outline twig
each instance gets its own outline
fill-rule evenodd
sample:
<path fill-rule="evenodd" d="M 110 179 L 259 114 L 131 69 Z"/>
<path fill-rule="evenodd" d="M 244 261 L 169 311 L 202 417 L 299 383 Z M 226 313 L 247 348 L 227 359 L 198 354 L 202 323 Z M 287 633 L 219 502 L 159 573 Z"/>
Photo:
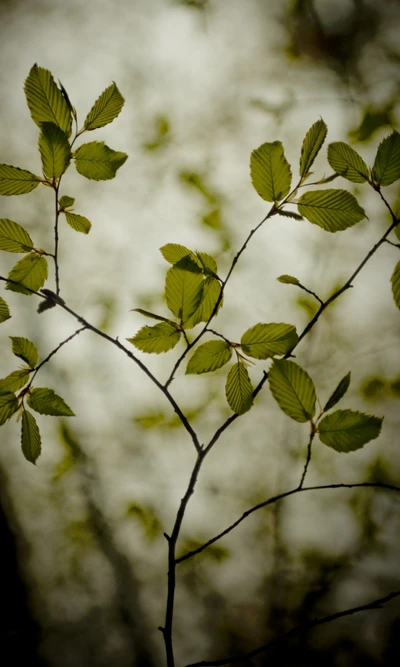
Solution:
<path fill-rule="evenodd" d="M 307 455 L 306 460 L 301 478 L 299 485 L 299 489 L 302 489 L 310 462 L 311 461 L 312 449 L 312 443 L 314 439 L 315 435 L 315 428 L 313 424 L 312 426 L 307 451 Z"/>
<path fill-rule="evenodd" d="M 78 329 L 72 334 L 62 341 L 56 348 L 52 350 L 46 358 L 34 369 L 34 372 L 26 389 L 32 384 L 34 379 L 41 367 L 47 363 L 63 346 L 69 342 L 87 328 L 86 326 L 83 326 Z"/>

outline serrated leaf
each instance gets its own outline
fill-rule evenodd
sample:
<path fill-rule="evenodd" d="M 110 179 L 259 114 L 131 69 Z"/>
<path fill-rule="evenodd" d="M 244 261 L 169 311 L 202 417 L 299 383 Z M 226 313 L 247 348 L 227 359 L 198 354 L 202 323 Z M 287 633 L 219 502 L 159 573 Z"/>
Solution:
<path fill-rule="evenodd" d="M 280 201 L 289 193 L 291 181 L 291 172 L 290 167 L 284 155 L 283 145 L 279 140 L 272 143 L 265 143 L 251 153 L 250 163 L 251 179 L 254 187 L 258 194 L 265 200 L 271 202 Z"/>
<path fill-rule="evenodd" d="M 189 257 L 185 257 L 176 263 L 173 267 L 169 269 L 166 275 L 165 294 L 168 307 L 175 316 L 183 323 L 187 322 L 195 312 L 199 306 L 203 295 L 203 276 L 199 267 Z"/>
<path fill-rule="evenodd" d="M 400 260 L 397 264 L 391 277 L 392 290 L 393 296 L 396 305 L 400 310 Z"/>
<path fill-rule="evenodd" d="M 159 320 L 160 321 L 169 322 L 171 321 L 166 318 L 158 315 L 146 310 L 139 308 L 135 308 L 131 311 L 137 312 L 151 319 Z"/>
<path fill-rule="evenodd" d="M 30 172 L 19 168 L 4 164 L 0 164 L 0 195 L 8 196 L 17 195 L 28 194 L 38 186 L 41 181 L 41 178 Z"/>
<path fill-rule="evenodd" d="M 70 137 L 71 132 L 72 118 L 71 111 L 67 102 L 61 91 L 56 84 L 50 71 L 40 67 L 35 64 L 31 69 L 24 85 L 24 89 L 28 106 L 33 120 L 40 127 L 41 123 L 46 122 L 50 122 L 55 124 Z"/>
<path fill-rule="evenodd" d="M 206 253 L 202 252 L 196 252 L 196 256 L 200 262 L 200 264 L 204 274 L 209 276 L 213 276 L 217 274 L 218 269 L 216 260 L 210 255 Z"/>
<path fill-rule="evenodd" d="M 34 388 L 29 393 L 27 401 L 30 407 L 37 412 L 44 415 L 61 416 L 75 416 L 74 413 L 61 397 L 56 394 L 52 389 L 44 388 Z"/>
<path fill-rule="evenodd" d="M 4 299 L 0 296 L 0 323 L 2 323 L 6 321 L 11 318 L 10 310 L 9 309 L 8 305 Z"/>
<path fill-rule="evenodd" d="M 277 278 L 278 281 L 284 284 L 300 285 L 300 281 L 295 277 L 291 276 L 287 274 L 283 274 Z"/>
<path fill-rule="evenodd" d="M 276 213 L 281 216 L 293 219 L 299 220 L 303 220 L 303 217 L 297 213 L 289 210 L 282 209 L 278 209 Z"/>
<path fill-rule="evenodd" d="M 348 390 L 350 384 L 351 378 L 351 371 L 345 376 L 343 377 L 327 402 L 323 409 L 324 412 L 328 411 L 338 403 Z"/>
<path fill-rule="evenodd" d="M 28 461 L 34 464 L 41 453 L 41 438 L 39 428 L 33 415 L 25 409 L 22 414 L 21 433 L 21 445 L 24 456 Z"/>
<path fill-rule="evenodd" d="M 268 378 L 271 393 L 284 413 L 299 423 L 310 421 L 313 417 L 315 413 L 315 408 L 316 396 L 314 384 L 309 374 L 297 364 L 291 361 L 283 360 L 275 360 L 269 371 Z"/>
<path fill-rule="evenodd" d="M 319 424 L 318 430 L 320 439 L 323 443 L 339 452 L 346 452 L 354 451 L 363 447 L 367 442 L 378 437 L 380 433 L 383 419 L 381 418 L 350 410 L 339 410 L 324 417 Z"/>
<path fill-rule="evenodd" d="M 196 311 L 185 323 L 185 329 L 189 329 L 192 328 L 201 322 L 207 322 L 211 316 L 221 291 L 221 286 L 218 280 L 212 277 L 208 277 L 203 282 L 203 291 L 200 303 Z M 217 315 L 223 304 L 223 299 L 221 299 L 216 313 Z"/>
<path fill-rule="evenodd" d="M 228 374 L 225 389 L 227 401 L 232 411 L 239 415 L 241 415 L 250 410 L 253 404 L 253 388 L 249 376 L 248 371 L 242 363 L 238 362 L 231 369 Z"/>
<path fill-rule="evenodd" d="M 393 133 L 383 140 L 379 146 L 372 171 L 372 178 L 383 186 L 388 186 L 400 178 L 400 134 L 394 130 Z"/>
<path fill-rule="evenodd" d="M 12 344 L 12 351 L 14 355 L 20 358 L 27 363 L 28 366 L 32 369 L 36 367 L 38 359 L 38 352 L 36 347 L 33 342 L 26 338 L 22 337 L 18 337 L 10 336 Z"/>
<path fill-rule="evenodd" d="M 41 123 L 41 132 L 39 136 L 39 151 L 41 156 L 43 173 L 48 179 L 56 178 L 60 178 L 65 172 L 71 160 L 71 152 L 70 147 L 66 133 L 61 130 L 56 124 L 48 122 Z"/>
<path fill-rule="evenodd" d="M 89 179 L 96 180 L 108 180 L 114 178 L 118 169 L 124 164 L 128 156 L 125 153 L 112 150 L 102 142 L 92 142 L 81 145 L 74 153 L 76 169 L 80 174 Z"/>
<path fill-rule="evenodd" d="M 65 195 L 60 198 L 59 203 L 60 207 L 64 209 L 65 208 L 73 206 L 75 202 L 75 199 L 69 196 Z"/>
<path fill-rule="evenodd" d="M 176 325 L 171 322 L 162 322 L 152 327 L 148 326 L 142 327 L 136 335 L 128 340 L 131 343 L 138 349 L 144 352 L 158 354 L 166 352 L 174 348 L 180 340 L 181 333 Z"/>
<path fill-rule="evenodd" d="M 300 161 L 300 175 L 302 178 L 308 174 L 313 163 L 326 138 L 327 132 L 327 124 L 321 119 L 314 123 L 308 131 L 305 137 L 302 145 Z"/>
<path fill-rule="evenodd" d="M 328 232 L 335 232 L 344 230 L 354 225 L 366 217 L 364 209 L 360 207 L 357 201 L 353 195 L 347 191 L 336 189 L 329 189 L 321 191 L 311 191 L 307 192 L 301 196 L 298 202 L 298 209 L 300 213 L 311 222 L 318 225 Z"/>
<path fill-rule="evenodd" d="M 0 250 L 15 253 L 25 253 L 30 251 L 33 247 L 33 242 L 30 236 L 22 226 L 6 218 L 4 219 L 0 219 Z"/>
<path fill-rule="evenodd" d="M 64 210 L 65 217 L 68 224 L 75 230 L 84 234 L 88 234 L 91 228 L 91 223 L 86 217 L 73 213 Z"/>
<path fill-rule="evenodd" d="M 232 353 L 232 348 L 225 340 L 213 340 L 200 345 L 193 354 L 187 365 L 186 374 L 199 374 L 214 371 L 222 367 L 231 359 Z"/>
<path fill-rule="evenodd" d="M 284 355 L 294 347 L 298 340 L 295 326 L 282 323 L 271 323 L 267 324 L 259 323 L 250 328 L 242 335 L 241 342 L 242 351 L 249 356 L 258 359 L 267 359 L 276 355 Z"/>
<path fill-rule="evenodd" d="M 170 263 L 174 265 L 175 264 L 186 256 L 190 256 L 191 259 L 200 266 L 199 261 L 196 257 L 194 252 L 183 246 L 179 244 L 169 243 L 160 248 L 160 251 L 165 259 Z"/>
<path fill-rule="evenodd" d="M 350 181 L 356 183 L 362 183 L 368 181 L 369 177 L 369 169 L 368 167 L 360 155 L 350 146 L 343 142 L 333 142 L 328 147 L 328 161 L 333 170 L 340 175 Z"/>
<path fill-rule="evenodd" d="M 28 369 L 21 369 L 14 371 L 4 378 L 0 380 L 0 393 L 9 392 L 15 392 L 22 388 L 28 381 L 29 376 L 30 372 Z"/>
<path fill-rule="evenodd" d="M 16 413 L 19 407 L 18 401 L 14 393 L 10 392 L 5 392 L 0 394 L 0 426 L 4 424 L 12 415 Z"/>
<path fill-rule="evenodd" d="M 124 104 L 124 99 L 114 82 L 99 96 L 99 97 L 86 117 L 84 124 L 84 129 L 90 131 L 102 127 L 112 122 L 119 114 Z"/>
<path fill-rule="evenodd" d="M 33 252 L 28 254 L 20 260 L 17 263 L 11 270 L 8 275 L 8 279 L 18 282 L 19 286 L 11 282 L 7 282 L 6 289 L 12 291 L 29 295 L 33 294 L 30 290 L 38 291 L 44 284 L 48 276 L 48 264 L 46 258 L 38 253 Z"/>

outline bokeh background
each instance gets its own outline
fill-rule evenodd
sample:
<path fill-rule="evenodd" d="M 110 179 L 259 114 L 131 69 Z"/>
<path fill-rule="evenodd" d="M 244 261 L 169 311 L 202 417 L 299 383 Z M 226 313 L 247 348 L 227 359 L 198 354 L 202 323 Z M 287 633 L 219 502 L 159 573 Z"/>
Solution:
<path fill-rule="evenodd" d="M 141 306 L 169 316 L 162 296 L 166 264 L 158 249 L 168 241 L 214 254 L 224 276 L 237 249 L 268 209 L 252 188 L 248 166 L 251 151 L 265 141 L 281 140 L 295 175 L 305 131 L 321 116 L 328 125 L 330 141 L 349 141 L 372 164 L 378 143 L 399 125 L 400 3 L 396 0 L 377 3 L 366 0 L 99 0 L 92 2 L 49 0 L 0 0 L 0 161 L 38 172 L 37 131 L 24 101 L 23 82 L 35 61 L 65 86 L 82 122 L 98 95 L 114 80 L 127 101 L 117 121 L 90 136 L 130 155 L 114 180 L 100 183 L 85 180 L 71 168 L 64 177 L 62 193 L 76 197 L 75 210 L 94 224 L 88 238 L 61 227 L 61 295 L 73 309 L 113 336 L 130 337 L 147 321 L 130 309 Z M 22 458 L 16 420 L 1 428 L 0 469 L 3 543 L 1 649 L 5 666 L 19 661 L 52 667 L 164 665 L 162 638 L 157 628 L 164 620 L 166 585 L 166 544 L 162 533 L 170 530 L 195 459 L 195 451 L 168 404 L 136 366 L 105 341 L 86 331 L 67 345 L 40 371 L 40 385 L 53 387 L 78 415 L 67 421 L 40 417 L 43 451 L 35 469 Z M 399 588 L 399 500 L 395 493 L 357 489 L 302 493 L 253 515 L 225 539 L 179 567 L 175 633 L 177 665 L 248 651 L 306 620 L 369 601 Z M 311 375 L 323 403 L 346 372 L 352 371 L 351 387 L 341 406 L 385 416 L 382 435 L 358 452 L 341 455 L 316 442 L 306 483 L 381 481 L 399 484 L 400 325 L 389 282 L 399 251 L 386 243 L 366 267 L 352 288 L 329 309 L 295 354 Z M 324 299 L 347 278 L 390 223 L 386 210 L 374 192 L 341 180 L 337 187 L 349 188 L 366 209 L 369 219 L 347 231 L 333 236 L 306 222 L 274 217 L 249 245 L 232 277 L 215 327 L 233 341 L 256 322 L 289 322 L 302 329 L 316 309 L 311 296 L 275 281 L 283 273 L 293 274 Z M 266 386 L 253 409 L 224 434 L 204 465 L 185 519 L 180 549 L 203 542 L 229 525 L 251 506 L 298 484 L 306 456 L 307 427 L 293 423 L 280 412 Z M 398 653 L 399 605 L 395 601 L 381 610 L 346 618 L 297 638 L 253 664 L 306 665 L 392 665 Z M 75 322 L 57 307 L 38 316 L 34 299 L 6 292 L 13 318 L 1 326 L 0 357 L 1 378 L 16 368 L 7 336 L 20 335 L 33 339 L 43 358 L 77 328 Z M 205 442 L 230 413 L 224 398 L 224 371 L 209 377 L 184 376 L 183 368 L 172 385 L 173 393 Z M 0 198 L 0 214 L 24 225 L 39 247 L 52 249 L 53 199 L 45 187 L 23 197 Z M 180 350 L 158 357 L 141 356 L 162 381 L 166 379 Z M 324 149 L 314 165 L 318 178 L 330 173 Z M 16 258 L 3 252 L 0 263 L 3 276 Z M 262 377 L 263 363 L 250 371 L 255 384 Z M 386 193 L 393 205 L 398 198 L 396 183 Z"/>

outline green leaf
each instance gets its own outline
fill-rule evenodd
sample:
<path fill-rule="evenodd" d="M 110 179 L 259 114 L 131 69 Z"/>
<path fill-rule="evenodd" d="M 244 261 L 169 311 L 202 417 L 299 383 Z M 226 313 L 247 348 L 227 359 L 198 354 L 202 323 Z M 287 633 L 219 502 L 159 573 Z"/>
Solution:
<path fill-rule="evenodd" d="M 216 276 L 218 269 L 216 260 L 208 254 L 203 252 L 196 252 L 196 256 L 200 262 L 200 264 L 204 274 L 208 276 Z"/>
<path fill-rule="evenodd" d="M 260 323 L 248 329 L 242 336 L 241 341 L 242 352 L 249 356 L 258 359 L 266 359 L 277 355 L 281 356 L 290 351 L 297 344 L 298 338 L 295 326 L 282 323 L 272 323 L 266 324 Z"/>
<path fill-rule="evenodd" d="M 73 206 L 75 202 L 75 199 L 69 196 L 65 195 L 61 197 L 59 201 L 59 204 L 62 209 Z"/>
<path fill-rule="evenodd" d="M 28 395 L 28 403 L 31 408 L 40 414 L 56 416 L 74 416 L 74 413 L 61 397 L 56 394 L 53 390 L 46 388 L 33 388 Z"/>
<path fill-rule="evenodd" d="M 10 336 L 12 343 L 12 351 L 14 355 L 20 358 L 27 363 L 27 364 L 32 370 L 36 367 L 38 360 L 38 352 L 36 346 L 30 340 L 23 337 L 16 337 Z"/>
<path fill-rule="evenodd" d="M 307 176 L 314 161 L 325 140 L 327 133 L 327 126 L 324 121 L 321 119 L 314 123 L 308 131 L 304 139 L 301 151 L 300 164 L 300 176 L 303 178 Z"/>
<path fill-rule="evenodd" d="M 160 248 L 160 251 L 165 259 L 171 264 L 175 264 L 186 256 L 190 256 L 190 258 L 198 264 L 198 261 L 194 253 L 186 247 L 179 244 L 169 243 Z"/>
<path fill-rule="evenodd" d="M 21 369 L 14 371 L 4 378 L 0 380 L 0 393 L 9 392 L 15 392 L 22 388 L 28 381 L 29 376 L 30 372 L 28 369 Z"/>
<path fill-rule="evenodd" d="M 369 177 L 369 169 L 363 159 L 351 146 L 343 142 L 333 142 L 328 147 L 328 162 L 334 171 L 351 182 L 360 183 L 368 181 Z"/>
<path fill-rule="evenodd" d="M 139 308 L 135 308 L 131 311 L 138 312 L 148 318 L 166 322 L 170 322 L 171 321 L 166 318 L 158 315 L 146 310 Z"/>
<path fill-rule="evenodd" d="M 18 401 L 14 393 L 10 392 L 5 392 L 0 394 L 0 426 L 4 424 L 11 416 L 17 412 L 19 405 Z"/>
<path fill-rule="evenodd" d="M 221 290 L 221 286 L 218 280 L 212 277 L 208 277 L 203 282 L 203 291 L 201 300 L 199 306 L 193 315 L 185 323 L 185 329 L 189 329 L 192 328 L 201 322 L 207 322 L 211 316 L 218 298 L 219 298 Z M 221 299 L 216 314 L 218 313 L 223 304 L 223 299 Z"/>
<path fill-rule="evenodd" d="M 85 119 L 84 128 L 89 131 L 102 127 L 113 121 L 119 114 L 124 104 L 124 99 L 114 82 L 105 90 L 104 90 L 93 106 L 91 110 Z"/>
<path fill-rule="evenodd" d="M 397 264 L 391 277 L 392 291 L 394 300 L 398 308 L 400 309 L 400 260 Z"/>
<path fill-rule="evenodd" d="M 33 252 L 28 254 L 20 260 L 17 263 L 11 270 L 8 275 L 8 279 L 18 282 L 19 286 L 8 281 L 5 289 L 29 295 L 33 293 L 28 290 L 38 291 L 44 284 L 48 276 L 48 266 L 46 258 L 43 255 Z"/>
<path fill-rule="evenodd" d="M 313 417 L 315 413 L 315 408 L 316 396 L 314 384 L 307 372 L 294 362 L 285 360 L 275 360 L 269 372 L 268 377 L 271 393 L 284 413 L 299 423 L 310 421 Z"/>
<path fill-rule="evenodd" d="M 80 174 L 89 179 L 96 180 L 106 180 L 114 178 L 118 169 L 124 164 L 128 156 L 124 153 L 115 151 L 111 149 L 102 142 L 91 142 L 82 145 L 74 153 L 76 169 Z"/>
<path fill-rule="evenodd" d="M 400 134 L 395 131 L 382 141 L 378 148 L 372 172 L 372 176 L 373 180 L 378 182 L 382 186 L 388 186 L 400 178 Z"/>
<path fill-rule="evenodd" d="M 181 333 L 178 328 L 174 323 L 165 321 L 167 322 L 162 322 L 152 327 L 148 326 L 143 326 L 135 336 L 127 340 L 140 350 L 147 353 L 153 353 L 158 354 L 169 351 L 176 346 L 180 339 Z"/>
<path fill-rule="evenodd" d="M 41 181 L 41 178 L 26 170 L 4 164 L 0 164 L 0 195 L 8 196 L 15 195 L 20 195 L 29 193 L 37 187 Z"/>
<path fill-rule="evenodd" d="M 171 268 L 167 272 L 166 277 L 165 294 L 168 307 L 178 319 L 184 323 L 193 315 L 199 306 L 202 299 L 203 291 L 203 276 L 199 267 L 188 257 L 184 257 Z"/>
<path fill-rule="evenodd" d="M 6 218 L 4 219 L 0 219 L 0 250 L 15 253 L 25 253 L 30 251 L 33 247 L 33 242 L 30 236 L 22 226 Z"/>
<path fill-rule="evenodd" d="M 23 410 L 22 416 L 21 433 L 21 444 L 24 457 L 34 465 L 41 452 L 41 438 L 38 426 L 34 417 L 29 411 Z"/>
<path fill-rule="evenodd" d="M 61 130 L 55 123 L 45 122 L 41 124 L 41 132 L 39 136 L 39 149 L 41 156 L 43 173 L 48 179 L 56 178 L 60 178 L 65 172 L 71 160 L 71 152 L 70 147 L 66 133 Z"/>
<path fill-rule="evenodd" d="M 67 223 L 75 230 L 84 234 L 88 234 L 91 228 L 91 223 L 86 217 L 66 211 L 64 211 Z"/>
<path fill-rule="evenodd" d="M 36 124 L 40 127 L 42 122 L 50 122 L 55 124 L 70 137 L 71 132 L 72 118 L 71 111 L 67 102 L 61 91 L 57 86 L 50 71 L 39 67 L 35 64 L 31 69 L 29 74 L 25 82 L 24 89 L 28 106 L 30 110 L 32 118 Z"/>
<path fill-rule="evenodd" d="M 348 390 L 350 384 L 351 378 L 351 371 L 345 376 L 343 377 L 327 402 L 323 409 L 324 412 L 328 411 L 338 403 Z"/>
<path fill-rule="evenodd" d="M 198 347 L 187 364 L 186 374 L 199 374 L 214 371 L 222 367 L 231 359 L 232 353 L 232 348 L 225 340 L 213 340 L 203 344 Z"/>
<path fill-rule="evenodd" d="M 290 167 L 284 155 L 282 142 L 276 141 L 272 143 L 265 143 L 252 152 L 250 160 L 251 179 L 254 187 L 257 192 L 264 200 L 273 202 L 282 200 L 289 192 L 291 181 L 291 172 Z"/>
<path fill-rule="evenodd" d="M 277 278 L 278 281 L 284 284 L 300 285 L 300 281 L 295 277 L 291 276 L 287 274 L 283 274 Z"/>
<path fill-rule="evenodd" d="M 298 211 L 311 222 L 318 225 L 327 231 L 332 232 L 342 231 L 354 225 L 361 220 L 366 217 L 364 209 L 360 207 L 357 201 L 353 195 L 347 191 L 336 189 L 328 189 L 321 191 L 311 191 L 307 192 L 300 197 L 298 204 Z"/>
<path fill-rule="evenodd" d="M 6 321 L 11 318 L 10 310 L 9 309 L 8 305 L 4 299 L 0 296 L 0 323 L 2 323 Z"/>
<path fill-rule="evenodd" d="M 304 219 L 302 216 L 295 212 L 288 210 L 282 209 L 278 209 L 275 214 L 285 217 L 293 219 L 300 220 L 300 221 Z"/>
<path fill-rule="evenodd" d="M 253 404 L 253 388 L 249 376 L 248 371 L 242 363 L 238 362 L 231 369 L 228 374 L 225 389 L 227 401 L 232 411 L 239 415 L 241 415 L 250 410 Z"/>
<path fill-rule="evenodd" d="M 354 451 L 363 447 L 367 442 L 378 437 L 380 433 L 383 419 L 381 418 L 350 410 L 339 410 L 324 417 L 319 424 L 318 430 L 320 439 L 323 443 L 339 452 L 346 452 Z"/>

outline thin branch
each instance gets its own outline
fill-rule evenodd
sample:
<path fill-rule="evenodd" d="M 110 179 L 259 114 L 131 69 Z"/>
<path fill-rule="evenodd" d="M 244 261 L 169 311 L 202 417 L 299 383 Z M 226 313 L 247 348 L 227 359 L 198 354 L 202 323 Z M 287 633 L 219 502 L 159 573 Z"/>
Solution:
<path fill-rule="evenodd" d="M 59 221 L 58 195 L 61 180 L 61 177 L 54 189 L 55 191 L 55 213 L 54 236 L 54 255 L 53 255 L 55 267 L 55 277 L 56 293 L 58 297 L 60 290 L 60 281 L 59 272 L 58 255 L 59 237 L 59 233 L 58 229 Z"/>
<path fill-rule="evenodd" d="M 188 552 L 176 560 L 176 563 L 180 563 L 200 553 L 208 547 L 216 542 L 231 532 L 250 515 L 259 510 L 265 507 L 273 504 L 283 499 L 293 495 L 307 491 L 346 488 L 380 488 L 400 492 L 400 487 L 379 482 L 364 482 L 349 484 L 343 483 L 305 487 L 299 486 L 289 491 L 277 495 L 252 507 L 244 512 L 241 517 L 217 535 L 199 547 L 193 550 Z"/>
<path fill-rule="evenodd" d="M 301 478 L 299 485 L 299 489 L 302 489 L 305 479 L 309 465 L 311 460 L 312 450 L 312 443 L 314 439 L 315 435 L 315 428 L 313 424 L 312 426 L 307 451 L 307 455 L 306 460 Z"/>
<path fill-rule="evenodd" d="M 44 365 L 65 345 L 87 328 L 86 326 L 83 326 L 78 329 L 72 334 L 61 342 L 56 348 L 52 350 L 49 354 L 34 370 L 34 372 L 30 380 L 29 384 L 27 388 L 32 384 L 34 379 L 38 372 L 42 367 Z"/>
<path fill-rule="evenodd" d="M 239 663 L 257 656 L 273 648 L 285 643 L 292 637 L 306 632 L 315 627 L 332 622 L 338 619 L 365 611 L 380 609 L 387 603 L 400 596 L 400 591 L 395 591 L 382 598 L 377 599 L 363 605 L 346 609 L 327 616 L 302 623 L 284 634 L 269 642 L 245 654 L 227 657 L 219 660 L 209 661 L 202 661 L 186 665 L 186 667 L 217 667 L 223 665 Z"/>

